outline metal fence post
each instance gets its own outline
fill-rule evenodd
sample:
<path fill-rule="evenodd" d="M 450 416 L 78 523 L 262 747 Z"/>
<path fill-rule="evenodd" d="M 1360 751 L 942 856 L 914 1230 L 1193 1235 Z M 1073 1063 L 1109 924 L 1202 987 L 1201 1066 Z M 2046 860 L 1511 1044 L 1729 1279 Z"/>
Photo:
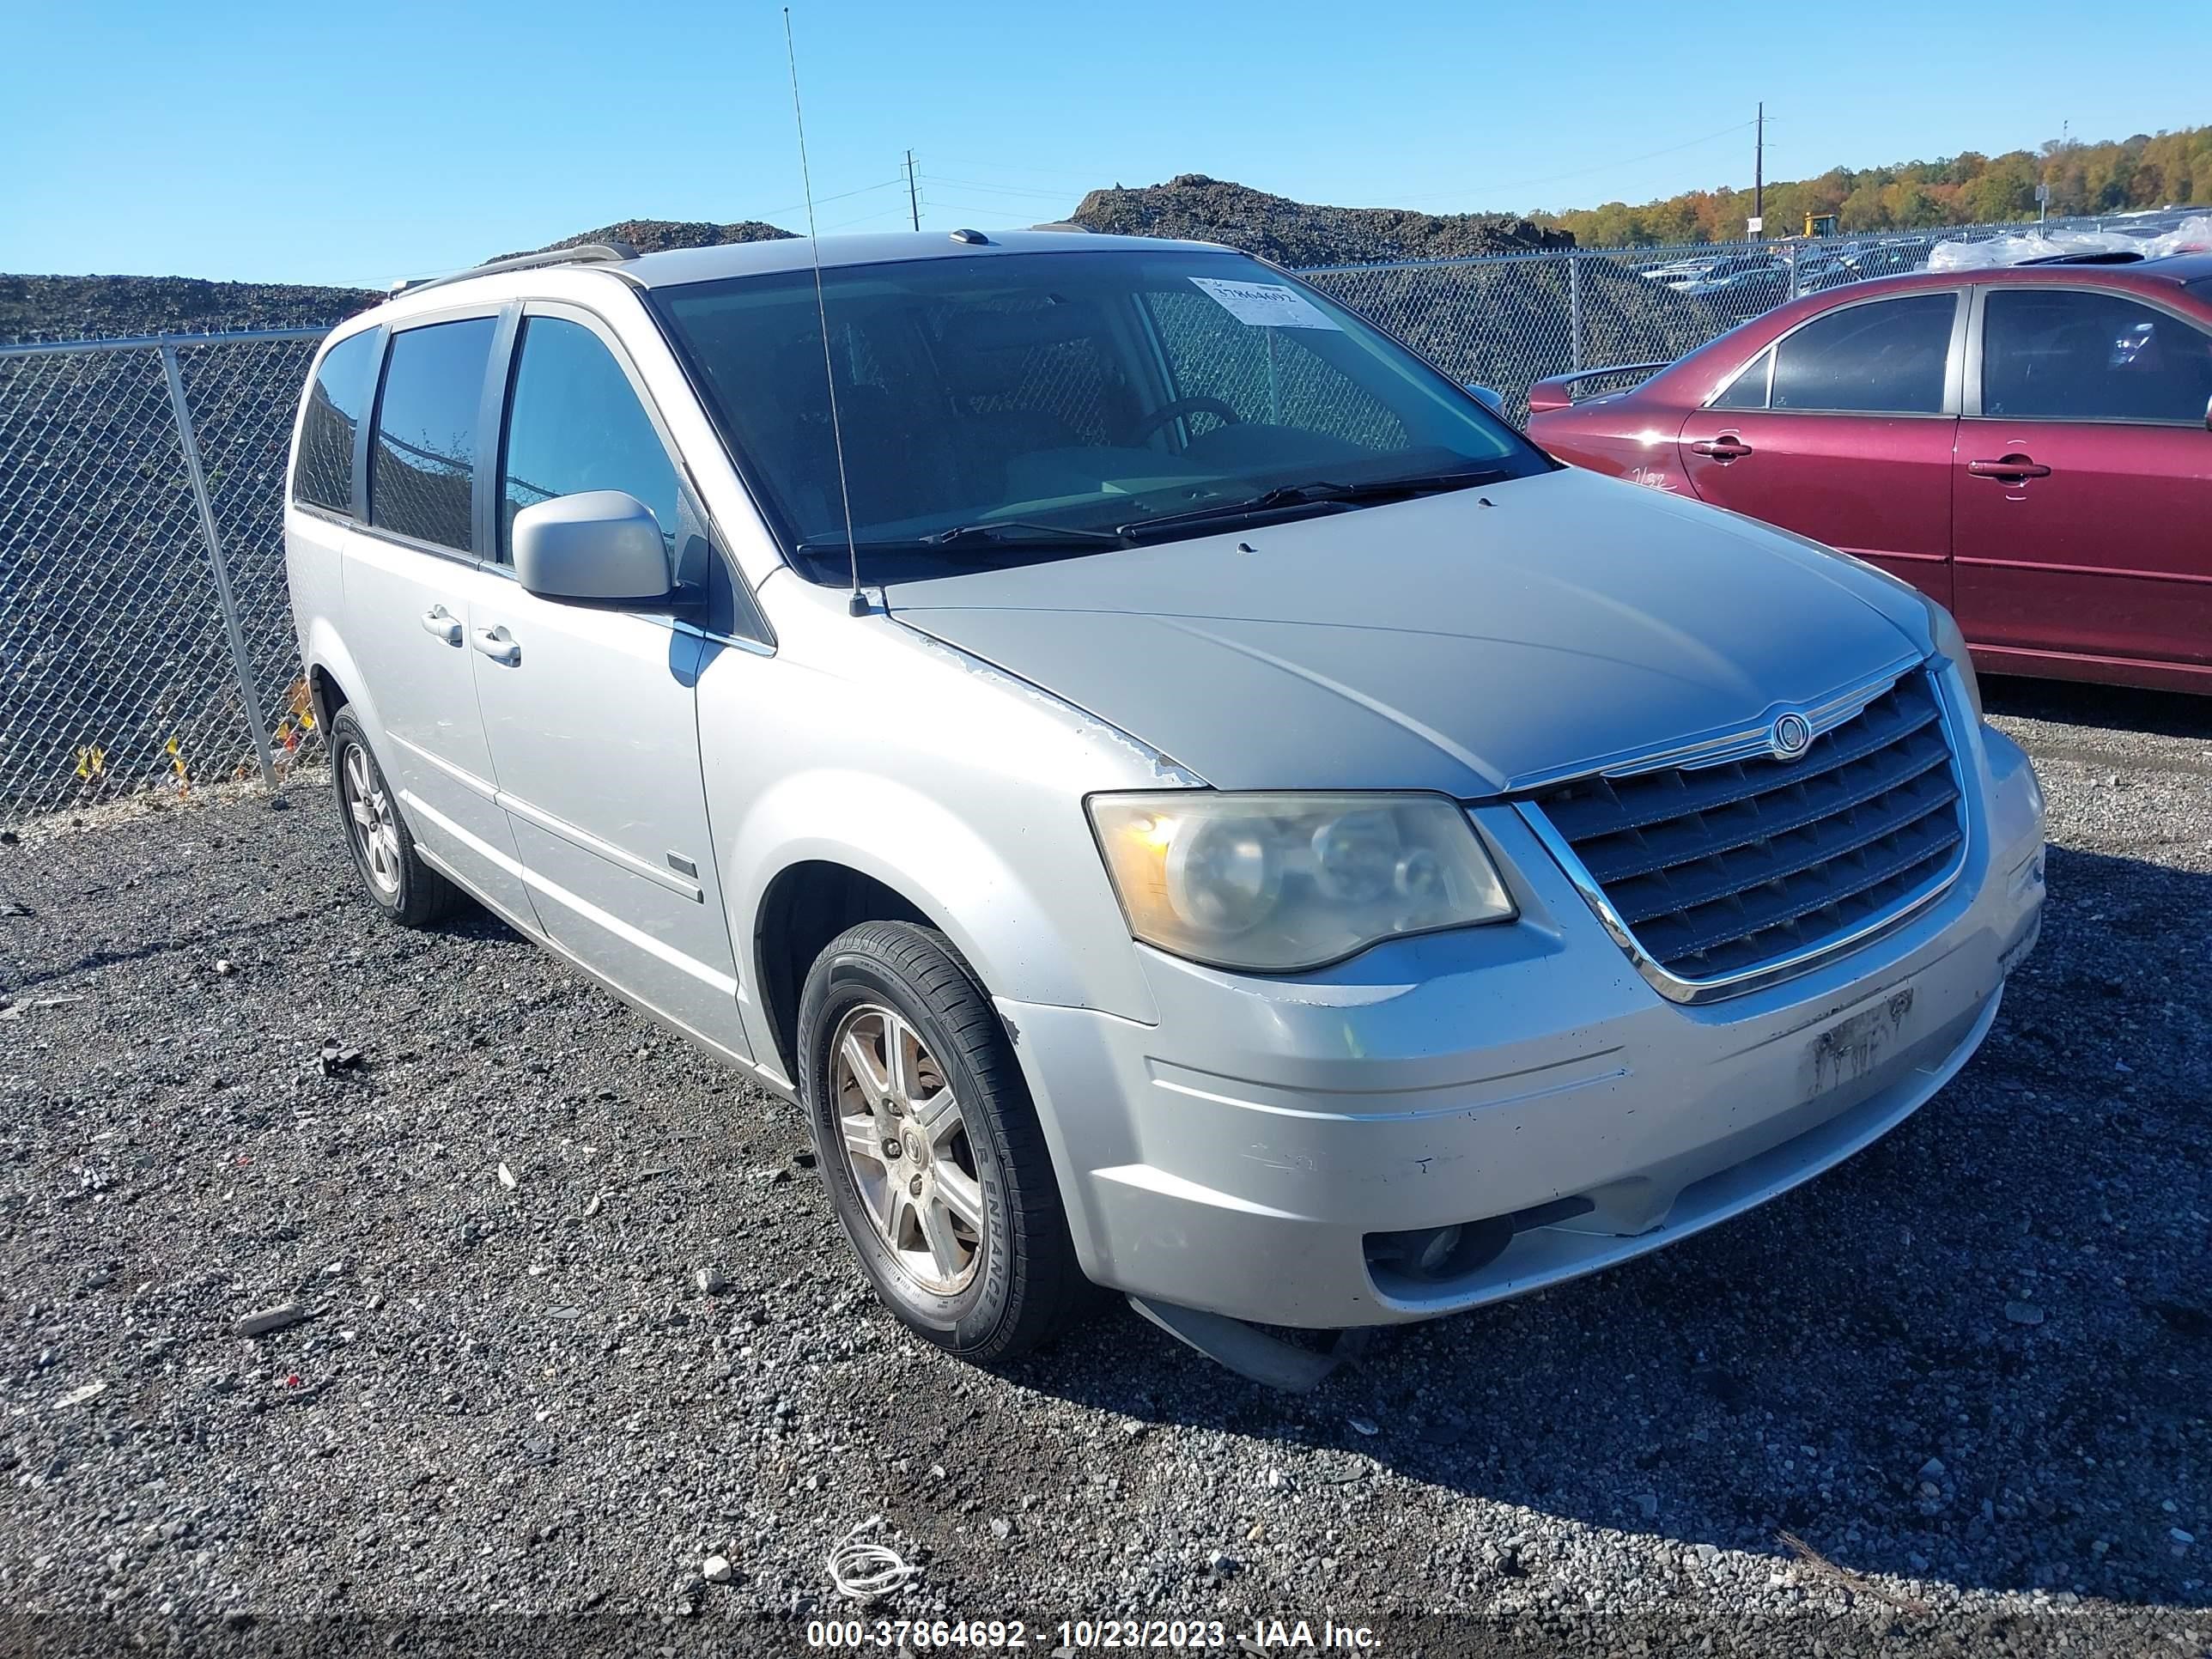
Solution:
<path fill-rule="evenodd" d="M 1568 254 L 1570 298 L 1569 327 L 1570 331 L 1571 369 L 1579 371 L 1584 367 L 1583 337 L 1583 262 L 1578 253 Z"/>
<path fill-rule="evenodd" d="M 273 789 L 277 781 L 265 722 L 262 716 L 244 636 L 222 550 L 217 523 L 205 477 L 174 346 L 165 343 L 159 348 L 182 449 L 212 568 L 214 584 L 257 755 L 265 782 Z"/>

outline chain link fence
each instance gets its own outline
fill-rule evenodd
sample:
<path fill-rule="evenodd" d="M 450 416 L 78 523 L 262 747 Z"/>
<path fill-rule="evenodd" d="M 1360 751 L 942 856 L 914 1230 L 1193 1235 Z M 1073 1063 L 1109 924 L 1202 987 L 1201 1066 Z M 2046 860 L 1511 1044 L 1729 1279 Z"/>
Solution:
<path fill-rule="evenodd" d="M 320 329 L 271 333 L 0 347 L 0 823 L 159 787 L 173 793 L 256 775 L 272 784 L 311 738 L 295 691 L 300 677 L 282 562 L 281 492 L 294 407 Z"/>
<path fill-rule="evenodd" d="M 0 345 L 0 824 L 155 788 L 176 793 L 246 778 L 275 783 L 315 745 L 283 578 L 282 507 L 289 432 L 300 392 L 322 330 Z M 1990 226 L 1781 243 L 1560 252 L 1313 269 L 1304 277 L 1403 338 L 1455 378 L 1497 390 L 1511 419 L 1524 419 L 1528 386 L 1550 374 L 1669 360 L 1796 295 L 1924 265 L 1936 242 L 2016 234 L 2022 227 Z M 1288 376 L 1270 388 L 1293 405 L 1301 388 Z M 2162 229 L 2164 221 L 2130 217 L 2127 228 Z"/>
<path fill-rule="evenodd" d="M 1526 419 L 1528 387 L 1544 377 L 1617 365 L 1666 362 L 1794 298 L 1872 278 L 1924 269 L 1936 246 L 2045 231 L 2113 229 L 2145 236 L 2173 228 L 2193 210 L 2033 225 L 1982 225 L 1765 242 L 1533 252 L 1474 258 L 1321 267 L 1302 270 L 1300 276 L 1396 334 L 1456 379 L 1496 390 L 1516 423 Z M 1619 388 L 1624 380 L 1597 376 L 1580 385 L 1578 396 Z"/>

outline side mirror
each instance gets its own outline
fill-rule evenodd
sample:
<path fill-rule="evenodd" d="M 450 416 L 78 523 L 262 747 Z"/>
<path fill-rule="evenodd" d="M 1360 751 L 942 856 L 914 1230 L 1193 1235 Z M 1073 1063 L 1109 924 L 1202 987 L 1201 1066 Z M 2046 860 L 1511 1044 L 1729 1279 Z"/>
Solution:
<path fill-rule="evenodd" d="M 635 498 L 622 491 L 596 490 L 559 496 L 524 508 L 515 515 L 511 532 L 512 556 L 518 578 L 524 590 L 550 600 L 637 604 L 664 599 L 672 589 L 669 559 L 660 528 L 651 511 Z"/>
<path fill-rule="evenodd" d="M 1464 389 L 1493 414 L 1504 418 L 1504 403 L 1501 394 L 1492 388 L 1476 383 L 1466 383 Z"/>

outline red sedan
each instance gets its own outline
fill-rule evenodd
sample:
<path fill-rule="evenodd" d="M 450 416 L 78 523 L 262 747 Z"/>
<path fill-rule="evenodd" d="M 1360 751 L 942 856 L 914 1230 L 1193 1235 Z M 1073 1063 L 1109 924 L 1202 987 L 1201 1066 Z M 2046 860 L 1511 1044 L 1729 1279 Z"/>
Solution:
<path fill-rule="evenodd" d="M 1987 671 L 2212 692 L 2212 255 L 2194 254 L 2133 264 L 2057 264 L 1894 276 L 1818 294 L 1787 304 L 1711 342 L 1629 391 L 1572 401 L 1573 374 L 1540 382 L 1531 390 L 1529 434 L 1559 459 L 1757 517 L 1864 558 L 1913 583 L 1949 606 Z"/>

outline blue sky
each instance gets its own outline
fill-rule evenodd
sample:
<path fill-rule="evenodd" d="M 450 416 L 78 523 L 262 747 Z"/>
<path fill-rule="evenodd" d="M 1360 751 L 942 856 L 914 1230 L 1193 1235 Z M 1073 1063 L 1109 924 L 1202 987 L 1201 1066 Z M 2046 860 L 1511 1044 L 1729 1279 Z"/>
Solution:
<path fill-rule="evenodd" d="M 902 151 L 918 154 L 926 228 L 1020 224 L 1064 215 L 1087 186 L 1203 172 L 1309 200 L 1454 211 L 1638 201 L 1698 185 L 1749 183 L 1753 106 L 1768 103 L 1770 177 L 2042 142 L 2062 130 L 2091 139 L 2211 121 L 2212 10 L 2201 0 L 2139 0 L 2127 9 L 2124 54 L 2081 56 L 2096 28 L 2081 4 L 1782 6 L 1387 3 L 915 3 L 914 0 L 793 0 L 815 186 L 823 233 L 903 225 Z M 755 1 L 258 6 L 154 0 L 9 0 L 0 76 L 0 271 L 130 273 L 382 285 L 629 217 L 804 222 L 779 5 Z"/>

